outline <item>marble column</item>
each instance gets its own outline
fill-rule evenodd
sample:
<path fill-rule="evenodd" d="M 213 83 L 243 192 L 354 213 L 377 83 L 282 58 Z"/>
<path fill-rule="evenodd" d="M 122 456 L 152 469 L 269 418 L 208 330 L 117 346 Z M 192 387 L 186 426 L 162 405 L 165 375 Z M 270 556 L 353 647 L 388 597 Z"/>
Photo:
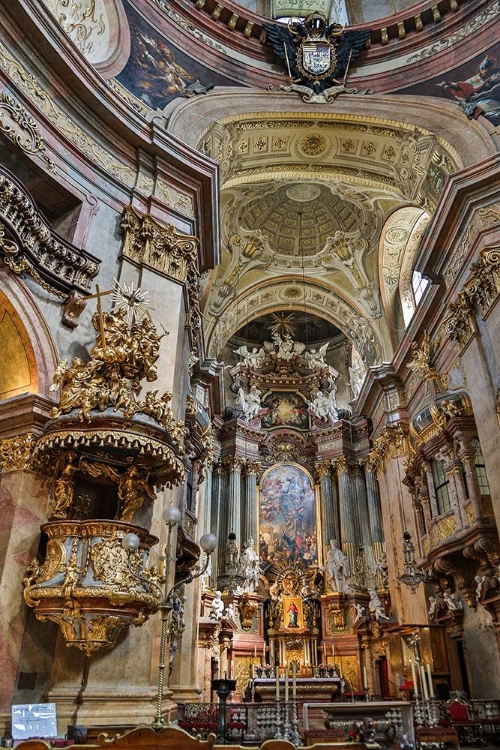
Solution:
<path fill-rule="evenodd" d="M 375 567 L 375 561 L 372 546 L 372 538 L 367 495 L 367 488 L 365 482 L 364 468 L 361 466 L 356 466 L 353 473 L 353 480 L 355 487 L 355 494 L 356 500 L 354 512 L 356 528 L 356 537 L 359 546 L 363 546 L 366 560 L 369 569 L 373 570 Z"/>
<path fill-rule="evenodd" d="M 385 539 L 384 537 L 382 513 L 379 487 L 375 468 L 372 461 L 367 460 L 365 464 L 365 475 L 367 498 L 369 521 L 374 555 L 378 563 L 384 549 Z"/>
<path fill-rule="evenodd" d="M 212 571 L 211 579 L 214 583 L 222 572 L 221 567 L 221 562 L 223 559 L 223 549 L 227 536 L 227 525 L 226 521 L 227 511 L 226 503 L 224 499 L 227 497 L 227 476 L 223 462 L 218 462 L 214 467 L 212 473 L 211 514 L 210 515 L 210 532 L 214 534 L 218 539 L 218 546 L 212 555 Z"/>
<path fill-rule="evenodd" d="M 320 487 L 320 497 L 322 528 L 322 539 L 324 544 L 328 546 L 330 539 L 336 539 L 340 541 L 340 533 L 339 504 L 336 480 L 336 475 L 332 477 L 332 469 L 330 461 L 322 461 L 316 465 L 316 471 Z"/>
<path fill-rule="evenodd" d="M 228 463 L 229 469 L 228 504 L 227 505 L 227 537 L 231 532 L 235 533 L 238 543 L 241 544 L 241 471 L 244 461 L 241 457 L 236 456 L 231 458 Z"/>
<path fill-rule="evenodd" d="M 258 462 L 247 460 L 245 467 L 245 501 L 243 518 L 242 523 L 242 544 L 250 539 L 254 540 L 256 550 L 258 547 L 258 523 L 257 516 L 258 512 L 257 503 L 257 476 L 260 466 Z"/>
<path fill-rule="evenodd" d="M 349 559 L 351 574 L 354 570 L 355 561 L 358 553 L 358 548 L 354 515 L 355 495 L 353 482 L 349 469 L 349 464 L 346 457 L 342 456 L 336 460 L 335 465 L 338 473 L 339 481 L 339 510 L 341 545 L 342 549 Z"/>

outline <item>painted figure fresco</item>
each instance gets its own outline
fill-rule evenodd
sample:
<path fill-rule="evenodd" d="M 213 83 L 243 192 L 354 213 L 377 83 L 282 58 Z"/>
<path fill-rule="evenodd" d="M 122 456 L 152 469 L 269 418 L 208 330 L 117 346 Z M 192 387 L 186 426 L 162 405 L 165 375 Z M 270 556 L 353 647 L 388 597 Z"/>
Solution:
<path fill-rule="evenodd" d="M 437 86 L 448 92 L 458 101 L 473 105 L 491 121 L 495 124 L 500 124 L 500 71 L 498 67 L 497 58 L 489 54 L 483 58 L 473 74 L 463 80 L 452 80 L 446 79 L 439 82 Z"/>
<path fill-rule="evenodd" d="M 403 92 L 409 94 L 438 96 L 453 99 L 464 108 L 469 117 L 477 118 L 482 114 L 495 125 L 500 124 L 500 70 L 498 63 L 500 52 L 500 45 L 496 45 L 486 52 L 467 63 L 447 72 L 443 73 L 438 77 L 424 83 L 407 88 Z"/>
<path fill-rule="evenodd" d="M 259 549 L 261 564 L 264 570 L 300 561 L 307 568 L 318 564 L 318 553 L 317 549 L 315 495 L 309 476 L 300 467 L 293 465 L 279 465 L 270 470 L 264 478 L 260 495 L 260 530 Z"/>
<path fill-rule="evenodd" d="M 123 71 L 117 76 L 117 80 L 139 99 L 152 108 L 164 108 L 172 99 L 187 94 L 189 87 L 199 82 L 200 86 L 207 90 L 216 85 L 235 85 L 235 82 L 207 68 L 181 51 L 157 32 L 150 24 L 130 7 L 125 6 L 130 26 L 131 40 L 131 50 L 129 59 Z"/>
<path fill-rule="evenodd" d="M 261 405 L 263 408 L 267 408 L 267 412 L 263 416 L 261 422 L 262 428 L 268 429 L 278 427 L 290 426 L 299 429 L 309 429 L 309 419 L 307 403 L 298 395 L 294 393 L 273 392 L 265 398 Z"/>

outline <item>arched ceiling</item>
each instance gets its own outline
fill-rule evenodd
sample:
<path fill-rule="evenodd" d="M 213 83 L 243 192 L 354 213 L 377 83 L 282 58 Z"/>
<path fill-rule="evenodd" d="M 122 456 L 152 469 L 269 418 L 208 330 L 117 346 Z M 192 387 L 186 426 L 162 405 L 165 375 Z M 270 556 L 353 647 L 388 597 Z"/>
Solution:
<path fill-rule="evenodd" d="M 349 337 L 368 365 L 390 358 L 398 340 L 394 335 L 394 313 L 388 314 L 382 303 L 398 286 L 387 272 L 387 247 L 380 241 L 391 215 L 401 210 L 398 227 L 410 238 L 416 214 L 433 213 L 447 176 L 464 165 L 454 148 L 428 129 L 393 120 L 293 113 L 279 115 L 268 113 L 248 113 L 216 122 L 201 135 L 199 148 L 220 163 L 222 262 L 205 280 L 203 301 L 206 338 L 210 354 L 217 357 L 228 339 L 257 317 L 281 310 L 305 310 L 324 317 Z M 405 252 L 404 242 L 398 251 L 399 268 Z"/>

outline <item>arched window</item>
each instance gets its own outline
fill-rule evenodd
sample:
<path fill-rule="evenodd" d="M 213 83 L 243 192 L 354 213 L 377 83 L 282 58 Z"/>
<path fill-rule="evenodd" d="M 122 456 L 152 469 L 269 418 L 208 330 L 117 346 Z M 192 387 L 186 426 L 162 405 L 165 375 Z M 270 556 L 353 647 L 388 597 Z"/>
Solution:
<path fill-rule="evenodd" d="M 414 270 L 412 277 L 412 286 L 415 304 L 415 306 L 418 305 L 429 283 L 428 279 L 422 276 L 421 272 Z"/>
<path fill-rule="evenodd" d="M 471 444 L 475 452 L 475 457 L 474 464 L 479 486 L 481 496 L 490 496 L 490 491 L 489 484 L 485 468 L 483 455 L 478 438 L 472 438 Z"/>
<path fill-rule="evenodd" d="M 437 505 L 438 514 L 441 515 L 451 510 L 451 501 L 449 489 L 449 481 L 444 470 L 444 461 L 437 459 L 433 459 L 431 464 Z"/>

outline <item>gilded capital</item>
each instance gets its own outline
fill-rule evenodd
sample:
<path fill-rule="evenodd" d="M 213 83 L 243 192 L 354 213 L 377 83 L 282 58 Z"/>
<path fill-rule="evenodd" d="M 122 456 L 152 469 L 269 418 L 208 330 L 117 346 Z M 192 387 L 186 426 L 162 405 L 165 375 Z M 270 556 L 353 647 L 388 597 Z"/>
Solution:
<path fill-rule="evenodd" d="M 462 347 L 466 345 L 472 336 L 477 332 L 477 328 L 474 309 L 466 293 L 460 292 L 456 301 L 450 304 L 448 309 L 451 315 L 446 319 L 445 327 L 446 333 L 450 339 Z"/>
<path fill-rule="evenodd" d="M 326 476 L 331 476 L 331 463 L 328 459 L 323 461 L 319 462 L 315 465 L 315 469 L 316 475 L 319 480 Z"/>

